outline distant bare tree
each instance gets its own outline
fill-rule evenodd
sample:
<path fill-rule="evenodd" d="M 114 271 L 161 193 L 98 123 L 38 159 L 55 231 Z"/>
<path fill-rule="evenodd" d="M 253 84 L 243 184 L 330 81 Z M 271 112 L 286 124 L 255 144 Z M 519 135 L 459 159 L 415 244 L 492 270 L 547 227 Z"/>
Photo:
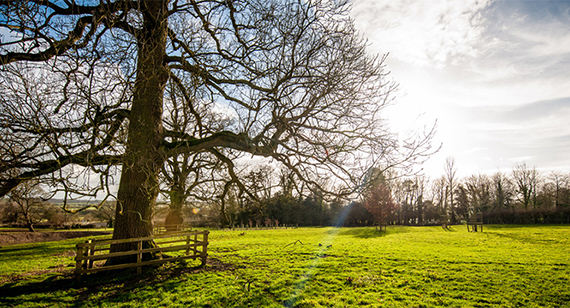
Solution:
<path fill-rule="evenodd" d="M 403 196 L 403 201 L 400 205 L 400 218 L 402 223 L 407 224 L 415 224 L 415 212 L 416 204 L 419 198 L 418 191 L 418 186 L 414 179 L 410 178 L 406 178 L 402 180 L 404 181 L 399 181 L 400 191 Z"/>
<path fill-rule="evenodd" d="M 22 217 L 29 231 L 35 232 L 33 225 L 41 221 L 45 210 L 45 202 L 43 198 L 46 198 L 46 194 L 40 185 L 40 182 L 36 181 L 26 181 L 19 185 L 9 193 L 9 199 L 15 206 L 19 215 Z"/>
<path fill-rule="evenodd" d="M 432 182 L 431 189 L 433 196 L 433 200 L 434 204 L 437 208 L 440 215 L 447 215 L 447 205 L 448 191 L 446 183 L 446 179 L 443 175 Z"/>
<path fill-rule="evenodd" d="M 525 163 L 518 163 L 513 167 L 512 174 L 513 181 L 516 186 L 516 191 L 518 200 L 523 206 L 526 210 L 531 204 L 534 208 L 536 205 L 536 199 L 537 191 L 539 183 L 539 174 L 536 168 L 529 169 Z"/>
<path fill-rule="evenodd" d="M 496 209 L 503 209 L 512 206 L 512 199 L 514 194 L 512 184 L 508 176 L 500 172 L 496 172 L 492 177 L 493 185 L 493 207 Z"/>
<path fill-rule="evenodd" d="M 446 206 L 446 214 L 451 214 L 451 218 L 452 222 L 456 222 L 455 212 L 454 197 L 454 192 L 457 187 L 457 179 L 456 174 L 457 170 L 455 164 L 455 158 L 451 157 L 447 157 L 445 163 L 445 176 L 447 187 L 446 187 L 449 198 L 449 207 Z"/>
<path fill-rule="evenodd" d="M 416 193 L 415 192 L 416 199 L 414 203 L 415 207 L 416 219 L 418 224 L 423 225 L 425 217 L 426 206 L 425 202 L 429 183 L 429 179 L 427 177 L 418 175 L 414 177 Z"/>
<path fill-rule="evenodd" d="M 470 214 L 473 214 L 480 211 L 488 211 L 491 207 L 492 199 L 491 192 L 492 182 L 489 177 L 483 174 L 469 176 L 464 182 L 468 192 L 469 196 L 469 200 L 470 206 L 469 210 Z"/>
<path fill-rule="evenodd" d="M 261 164 L 253 167 L 244 177 L 244 183 L 248 191 L 250 191 L 257 200 L 266 200 L 271 198 L 274 190 L 279 184 L 274 181 L 278 180 L 274 177 L 274 173 L 272 167 L 269 165 Z"/>
<path fill-rule="evenodd" d="M 116 202 L 105 202 L 94 211 L 92 212 L 94 217 L 102 221 L 106 221 L 109 227 L 113 227 L 115 214 L 116 210 Z"/>
<path fill-rule="evenodd" d="M 570 205 L 570 176 L 557 171 L 553 171 L 550 175 L 550 179 L 554 187 L 554 193 L 555 207 L 557 208 L 561 206 L 566 206 Z"/>

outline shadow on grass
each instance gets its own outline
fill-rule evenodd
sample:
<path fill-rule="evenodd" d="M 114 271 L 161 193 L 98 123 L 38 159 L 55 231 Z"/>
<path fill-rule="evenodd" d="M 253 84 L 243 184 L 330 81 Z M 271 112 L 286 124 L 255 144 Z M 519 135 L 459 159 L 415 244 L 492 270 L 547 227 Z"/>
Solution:
<path fill-rule="evenodd" d="M 568 229 L 570 225 L 566 224 L 493 224 L 484 226 L 490 230 L 514 230 L 523 229 L 529 231 L 536 230 L 540 231 L 545 232 L 545 230 L 553 230 Z"/>
<path fill-rule="evenodd" d="M 329 233 L 335 232 L 335 234 L 340 235 L 349 236 L 366 239 L 369 238 L 379 238 L 392 235 L 398 234 L 418 232 L 418 229 L 422 229 L 426 232 L 452 232 L 450 233 L 458 232 L 462 225 L 453 225 L 446 229 L 439 226 L 409 226 L 395 225 L 391 225 L 387 227 L 386 231 L 382 232 L 376 230 L 375 227 L 344 227 L 339 231 L 329 231 Z"/>
<path fill-rule="evenodd" d="M 71 250 L 75 250 L 75 244 L 85 241 L 83 238 L 79 239 L 74 238 L 72 239 L 67 239 L 59 241 L 51 241 L 31 243 L 13 244 L 0 247 L 0 253 L 1 259 L 21 258 L 30 256 L 34 258 L 44 255 L 51 255 Z"/>
<path fill-rule="evenodd" d="M 515 241 L 523 243 L 536 245 L 537 244 L 544 244 L 549 245 L 554 244 L 558 244 L 559 242 L 558 240 L 550 238 L 543 238 L 540 234 L 534 236 L 530 234 L 505 233 L 504 233 L 490 231 L 485 233 L 488 235 L 495 236 L 500 238 L 507 239 L 511 241 Z"/>
<path fill-rule="evenodd" d="M 62 306 L 71 306 L 75 307 L 102 303 L 120 303 L 120 295 L 129 294 L 134 290 L 145 286 L 166 285 L 177 283 L 173 281 L 185 274 L 194 274 L 202 272 L 231 271 L 235 267 L 231 265 L 212 258 L 207 261 L 207 267 L 200 266 L 188 267 L 186 262 L 170 263 L 162 266 L 146 267 L 141 275 L 136 275 L 136 269 L 131 269 L 116 271 L 101 272 L 81 277 L 83 282 L 77 282 L 72 269 L 37 276 L 29 275 L 16 275 L 0 286 L 0 307 L 19 306 L 30 306 L 33 302 L 37 305 Z M 138 300 L 140 295 L 132 293 Z M 144 301 L 144 297 L 139 300 Z"/>
<path fill-rule="evenodd" d="M 47 245 L 43 244 L 33 244 L 35 245 L 30 245 L 23 247 L 22 248 L 23 245 L 12 246 L 4 247 L 0 247 L 0 253 L 5 254 L 21 255 L 23 253 L 27 253 L 27 251 L 41 250 L 50 252 L 53 251 L 57 252 L 60 249 L 56 248 L 53 248 Z"/>
<path fill-rule="evenodd" d="M 398 226 L 389 226 L 386 231 L 378 231 L 373 227 L 354 227 L 356 228 L 346 227 L 342 228 L 337 234 L 343 236 L 349 236 L 366 239 L 371 238 L 376 238 L 388 236 L 393 234 L 406 233 L 410 232 L 409 228 Z"/>

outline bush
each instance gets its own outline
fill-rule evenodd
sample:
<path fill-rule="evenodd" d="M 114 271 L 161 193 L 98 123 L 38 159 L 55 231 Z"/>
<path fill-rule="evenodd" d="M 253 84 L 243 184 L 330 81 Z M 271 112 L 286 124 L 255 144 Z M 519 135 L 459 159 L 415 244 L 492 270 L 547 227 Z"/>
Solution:
<path fill-rule="evenodd" d="M 545 208 L 523 209 L 505 209 L 488 211 L 484 213 L 484 223 L 489 224 L 555 224 L 570 223 L 570 207 L 559 207 L 557 208 Z"/>

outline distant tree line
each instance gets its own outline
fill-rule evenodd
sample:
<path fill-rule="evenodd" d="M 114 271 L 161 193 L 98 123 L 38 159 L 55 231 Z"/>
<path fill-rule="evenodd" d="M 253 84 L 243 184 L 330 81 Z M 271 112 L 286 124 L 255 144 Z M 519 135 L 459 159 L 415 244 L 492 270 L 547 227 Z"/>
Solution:
<path fill-rule="evenodd" d="M 447 159 L 444 176 L 431 180 L 424 176 L 400 176 L 387 170 L 372 170 L 369 176 L 375 179 L 366 182 L 370 185 L 361 189 L 360 194 L 351 200 L 336 199 L 330 200 L 305 183 L 300 184 L 293 173 L 264 164 L 255 167 L 247 166 L 240 169 L 244 176 L 243 184 L 249 193 L 244 193 L 237 189 L 229 189 L 225 199 L 213 198 L 207 201 L 195 199 L 190 195 L 182 200 L 177 206 L 184 215 L 184 222 L 195 225 L 219 227 L 264 227 L 290 225 L 299 226 L 360 226 L 383 225 L 437 225 L 442 223 L 461 224 L 477 212 L 483 213 L 485 224 L 553 224 L 570 223 L 570 176 L 559 172 L 540 172 L 535 168 L 530 168 L 524 163 L 516 164 L 510 172 L 497 172 L 491 175 L 480 174 L 457 178 L 454 159 Z M 38 184 L 22 186 L 12 192 L 0 205 L 0 221 L 5 224 L 17 224 L 33 229 L 34 225 L 49 224 L 57 227 L 74 218 L 57 207 L 44 200 L 46 195 Z M 89 210 L 89 220 L 113 222 L 114 205 L 106 204 Z M 206 187 L 212 196 L 226 187 L 222 185 Z M 154 222 L 163 222 L 165 214 L 157 214 Z M 164 200 L 172 200 L 170 191 L 165 191 Z M 331 185 L 322 180 L 321 186 Z"/>
<path fill-rule="evenodd" d="M 509 173 L 498 172 L 492 175 L 479 174 L 469 176 L 461 180 L 455 181 L 455 186 L 450 186 L 449 178 L 441 178 L 435 181 L 435 191 L 439 197 L 432 199 L 443 211 L 449 213 L 458 222 L 467 215 L 482 211 L 485 223 L 525 224 L 544 223 L 570 223 L 570 175 L 555 171 L 541 173 L 535 168 L 530 168 L 524 163 L 517 163 Z M 454 191 L 454 199 L 450 200 L 450 191 Z M 445 202 L 448 206 L 446 209 Z"/>
<path fill-rule="evenodd" d="M 570 175 L 555 171 L 541 173 L 535 168 L 530 168 L 524 163 L 516 164 L 510 172 L 497 172 L 491 175 L 479 174 L 457 178 L 454 159 L 447 159 L 445 167 L 445 174 L 433 181 L 424 176 L 400 176 L 393 174 L 381 176 L 352 201 L 340 200 L 327 200 L 316 193 L 301 195 L 293 193 L 281 179 L 277 185 L 271 186 L 272 171 L 269 169 L 252 171 L 256 176 L 248 177 L 260 186 L 257 191 L 264 191 L 257 200 L 235 195 L 234 201 L 228 203 L 222 218 L 217 205 L 210 204 L 210 217 L 225 226 L 254 225 L 263 225 L 267 220 L 289 225 L 312 226 L 340 225 L 345 226 L 367 226 L 376 224 L 423 225 L 436 225 L 445 220 L 452 224 L 459 224 L 465 222 L 469 216 L 481 211 L 486 224 L 551 224 L 570 223 Z M 261 187 L 259 178 L 264 178 L 265 187 Z"/>

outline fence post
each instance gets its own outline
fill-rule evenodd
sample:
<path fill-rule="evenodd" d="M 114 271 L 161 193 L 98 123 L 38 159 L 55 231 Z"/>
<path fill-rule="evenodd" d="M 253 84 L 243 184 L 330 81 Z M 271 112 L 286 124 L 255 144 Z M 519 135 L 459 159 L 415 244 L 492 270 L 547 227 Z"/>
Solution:
<path fill-rule="evenodd" d="M 142 247 L 142 240 L 138 242 L 138 248 L 137 259 L 137 263 L 139 263 L 139 265 L 137 265 L 137 274 L 139 274 L 140 275 L 142 270 L 140 264 L 142 261 L 142 251 L 141 253 Z"/>
<path fill-rule="evenodd" d="M 95 245 L 92 240 L 88 240 L 87 243 L 91 245 L 88 246 L 89 256 L 91 257 L 89 260 L 88 268 L 93 268 L 94 261 L 92 257 L 94 256 L 95 252 Z"/>
<path fill-rule="evenodd" d="M 80 246 L 80 244 L 77 244 L 76 247 L 77 251 L 76 256 L 76 270 L 75 268 L 76 281 L 79 282 L 81 281 L 81 274 L 78 272 L 81 270 L 83 259 L 82 261 L 83 251 L 83 247 Z"/>
<path fill-rule="evenodd" d="M 207 256 L 207 252 L 208 238 L 209 231 L 205 230 L 207 231 L 204 231 L 202 246 L 203 246 L 201 257 L 201 261 L 202 261 L 201 265 L 204 266 L 206 265 Z"/>
<path fill-rule="evenodd" d="M 190 235 L 187 235 L 186 238 L 186 246 L 185 255 L 188 256 L 189 254 L 190 247 L 189 249 L 189 247 L 191 239 L 190 241 Z"/>
<path fill-rule="evenodd" d="M 90 247 L 89 246 L 85 246 L 83 247 L 82 256 L 83 261 L 82 266 L 82 268 L 87 269 L 88 267 L 88 256 L 90 251 Z M 87 240 L 83 243 L 88 244 L 92 241 L 91 240 Z"/>

